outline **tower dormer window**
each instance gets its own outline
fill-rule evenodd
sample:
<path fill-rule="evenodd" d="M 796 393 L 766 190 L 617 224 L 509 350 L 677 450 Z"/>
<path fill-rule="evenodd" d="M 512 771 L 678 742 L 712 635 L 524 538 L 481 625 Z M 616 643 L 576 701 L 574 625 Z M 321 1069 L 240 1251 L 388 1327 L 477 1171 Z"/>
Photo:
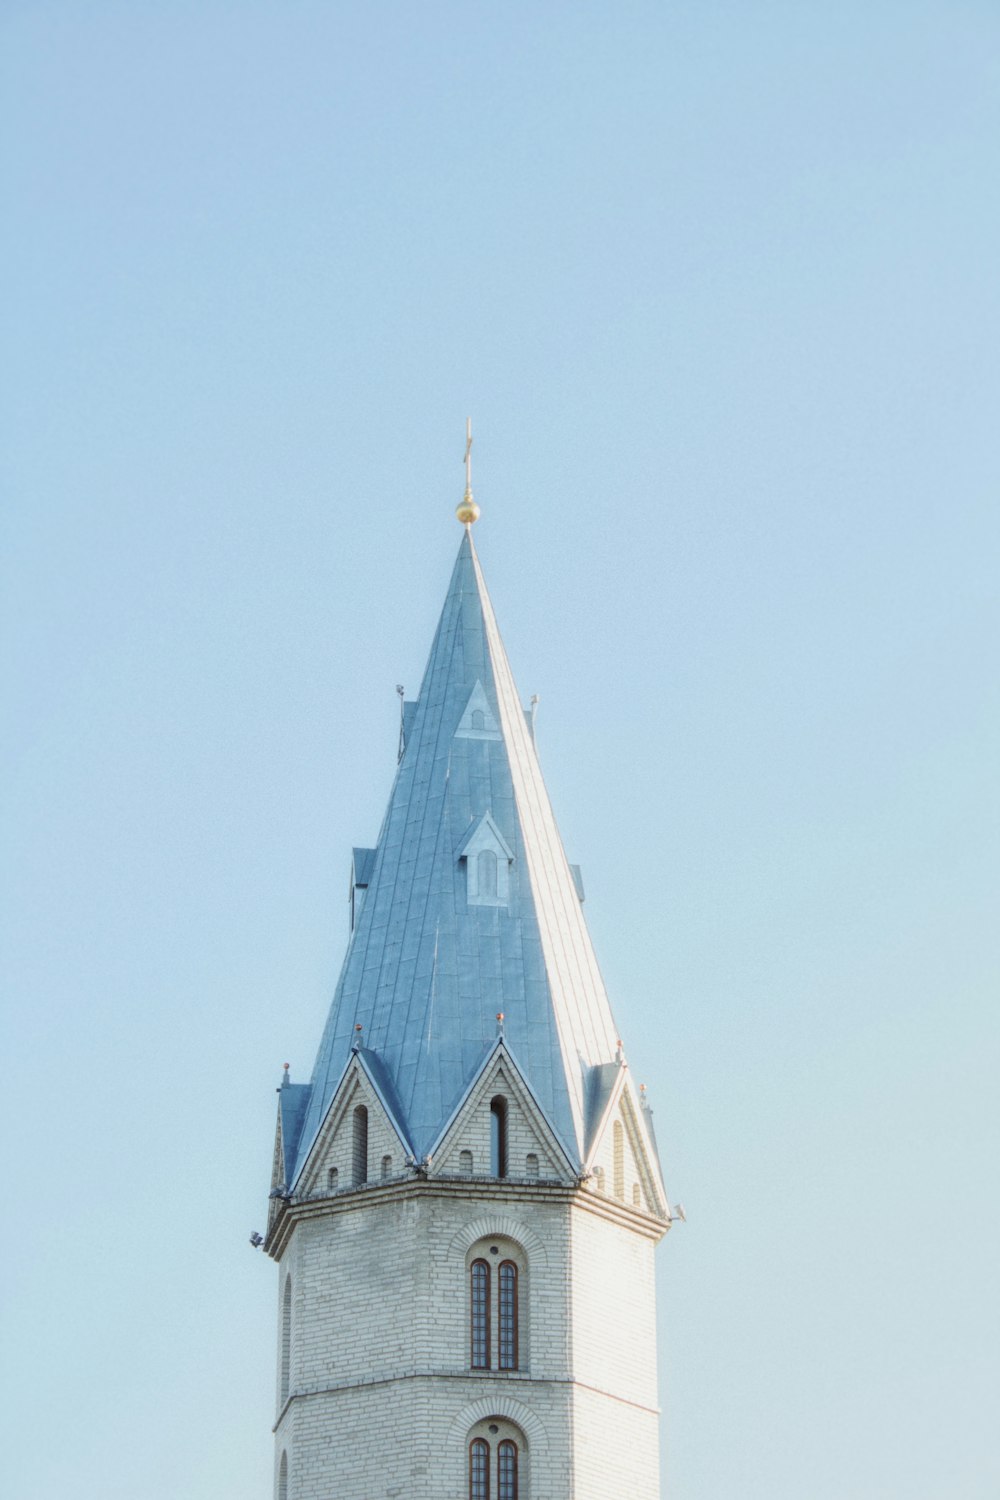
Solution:
<path fill-rule="evenodd" d="M 458 851 L 458 859 L 466 867 L 466 895 L 468 905 L 507 906 L 510 895 L 510 872 L 514 857 L 513 852 L 499 830 L 490 813 L 486 812 L 471 826 Z"/>
<path fill-rule="evenodd" d="M 496 852 L 491 849 L 482 849 L 477 856 L 478 896 L 487 899 L 495 899 L 497 895 L 498 877 L 498 864 Z"/>
<path fill-rule="evenodd" d="M 508 1160 L 507 1101 L 501 1096 L 496 1096 L 491 1100 L 490 1115 L 491 1175 L 502 1178 L 507 1176 L 507 1164 Z"/>
<path fill-rule="evenodd" d="M 625 1196 L 624 1162 L 624 1133 L 622 1123 L 616 1120 L 613 1124 L 613 1180 L 614 1196 L 619 1199 L 624 1200 Z"/>
<path fill-rule="evenodd" d="M 353 1120 L 352 1163 L 352 1185 L 356 1187 L 363 1185 L 368 1179 L 368 1111 L 364 1105 L 359 1105 L 354 1109 Z"/>

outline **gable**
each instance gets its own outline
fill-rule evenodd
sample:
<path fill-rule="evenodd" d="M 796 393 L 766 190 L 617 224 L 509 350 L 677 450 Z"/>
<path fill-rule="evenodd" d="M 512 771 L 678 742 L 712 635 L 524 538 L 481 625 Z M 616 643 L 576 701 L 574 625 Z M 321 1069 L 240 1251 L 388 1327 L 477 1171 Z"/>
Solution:
<path fill-rule="evenodd" d="M 505 1104 L 507 1147 L 507 1180 L 522 1181 L 543 1180 L 564 1182 L 576 1179 L 576 1170 L 547 1121 L 509 1051 L 501 1042 L 487 1058 L 486 1066 L 481 1069 L 432 1152 L 431 1176 L 493 1178 L 491 1102 L 500 1098 Z"/>
<path fill-rule="evenodd" d="M 360 1053 L 355 1052 L 336 1091 L 317 1136 L 309 1150 L 295 1186 L 296 1198 L 320 1197 L 409 1174 L 412 1154 L 401 1123 L 388 1108 L 382 1092 L 373 1078 L 371 1066 Z M 364 1111 L 364 1174 L 359 1172 L 358 1152 L 359 1146 L 358 1111 Z"/>
<path fill-rule="evenodd" d="M 455 737 L 486 740 L 501 740 L 501 731 L 488 699 L 481 681 L 477 680 L 473 688 L 455 733 Z"/>
<path fill-rule="evenodd" d="M 650 1143 L 627 1071 L 622 1068 L 617 1086 L 611 1092 L 604 1116 L 596 1130 L 587 1159 L 591 1188 L 642 1212 L 664 1218 L 668 1210 L 658 1162 Z"/>

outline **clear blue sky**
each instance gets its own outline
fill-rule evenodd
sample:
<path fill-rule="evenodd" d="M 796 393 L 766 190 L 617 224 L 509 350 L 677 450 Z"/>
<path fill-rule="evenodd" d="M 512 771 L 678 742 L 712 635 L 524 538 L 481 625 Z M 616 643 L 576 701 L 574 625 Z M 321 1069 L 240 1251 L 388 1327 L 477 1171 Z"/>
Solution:
<path fill-rule="evenodd" d="M 522 694 L 539 693 L 542 761 L 634 1069 L 651 1090 L 669 1187 L 690 1212 L 659 1252 L 665 1486 L 671 1500 L 994 1500 L 1000 1488 L 997 1442 L 997 653 L 1000 13 L 994 3 L 377 3 L 6 3 L 0 12 L 6 357 L 2 377 L 4 883 L 1 902 L 8 1142 L 4 1494 L 23 1500 L 270 1500 L 275 1270 L 246 1240 L 263 1223 L 280 1064 L 307 1076 L 345 944 L 348 847 L 375 837 L 394 770 L 396 682 L 417 687 L 456 547 L 464 417 L 474 415 L 478 545 Z"/>

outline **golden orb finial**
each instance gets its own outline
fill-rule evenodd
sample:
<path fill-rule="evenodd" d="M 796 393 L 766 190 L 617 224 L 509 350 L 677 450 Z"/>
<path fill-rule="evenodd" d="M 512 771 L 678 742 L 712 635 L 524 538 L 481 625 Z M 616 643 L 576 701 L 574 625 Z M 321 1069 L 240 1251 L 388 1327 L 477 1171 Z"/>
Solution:
<path fill-rule="evenodd" d="M 463 500 L 456 509 L 456 516 L 463 525 L 470 526 L 480 517 L 480 509 L 474 500 L 471 487 L 471 453 L 472 443 L 471 418 L 467 418 L 466 446 L 464 460 L 466 471 L 466 485 Z"/>

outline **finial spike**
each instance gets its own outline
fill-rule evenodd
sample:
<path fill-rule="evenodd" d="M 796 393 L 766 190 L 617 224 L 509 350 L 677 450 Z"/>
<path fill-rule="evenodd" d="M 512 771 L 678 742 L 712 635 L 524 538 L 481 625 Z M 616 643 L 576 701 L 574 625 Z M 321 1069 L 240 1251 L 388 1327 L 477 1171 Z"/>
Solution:
<path fill-rule="evenodd" d="M 480 516 L 480 509 L 474 500 L 471 487 L 471 466 L 472 432 L 471 416 L 466 422 L 466 443 L 464 459 L 466 471 L 466 485 L 463 500 L 456 510 L 457 517 L 462 524 L 469 528 Z"/>

